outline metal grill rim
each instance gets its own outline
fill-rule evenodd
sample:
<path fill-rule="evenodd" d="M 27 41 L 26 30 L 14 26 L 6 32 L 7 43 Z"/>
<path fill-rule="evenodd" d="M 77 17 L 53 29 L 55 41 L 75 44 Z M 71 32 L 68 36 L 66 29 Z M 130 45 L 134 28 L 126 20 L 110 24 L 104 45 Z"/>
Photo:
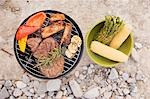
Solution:
<path fill-rule="evenodd" d="M 18 61 L 21 66 L 22 67 L 29 73 L 34 76 L 39 78 L 46 79 L 53 79 L 61 77 L 65 75 L 70 72 L 75 68 L 82 56 L 83 50 L 83 38 L 82 33 L 80 29 L 73 19 L 68 16 L 67 15 L 63 13 L 66 17 L 66 20 L 70 22 L 73 26 L 72 33 L 71 31 L 71 35 L 72 37 L 73 33 L 78 35 L 80 36 L 82 40 L 82 44 L 80 48 L 78 50 L 74 58 L 70 59 L 65 56 L 64 57 L 65 61 L 64 68 L 64 70 L 59 76 L 51 78 L 52 77 L 47 77 L 43 75 L 40 71 L 35 69 L 32 67 L 29 66 L 33 65 L 34 67 L 34 64 L 30 63 L 35 60 L 31 58 L 33 57 L 31 53 L 31 56 L 30 53 L 25 51 L 25 53 L 23 53 L 29 55 L 29 57 L 27 61 L 25 59 L 21 59 L 19 55 L 20 55 L 19 51 L 18 44 L 15 38 L 14 39 L 14 50 L 16 57 Z M 51 10 L 45 10 L 41 12 L 45 12 L 47 14 L 56 13 L 60 13 L 62 12 Z M 23 21 L 21 25 L 25 23 L 28 18 L 37 13 L 39 12 L 37 12 L 31 15 Z M 30 49 L 27 48 L 25 49 L 30 51 Z M 48 24 L 50 24 L 46 22 L 48 21 L 43 22 Z M 70 62 L 66 62 L 66 60 L 68 61 Z M 65 69 L 66 67 L 67 69 L 66 71 Z M 36 34 L 35 34 L 36 36 L 38 35 Z M 29 61 L 30 59 L 31 61 L 31 62 Z M 23 63 L 24 61 L 25 63 L 25 64 Z M 45 25 L 44 23 L 43 25 Z M 36 72 L 33 72 L 34 71 Z"/>

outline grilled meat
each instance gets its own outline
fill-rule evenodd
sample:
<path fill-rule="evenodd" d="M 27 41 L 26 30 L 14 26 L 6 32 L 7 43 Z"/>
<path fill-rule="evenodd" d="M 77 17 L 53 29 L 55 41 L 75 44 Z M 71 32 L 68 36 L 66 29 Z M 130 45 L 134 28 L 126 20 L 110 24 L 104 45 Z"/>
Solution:
<path fill-rule="evenodd" d="M 55 48 L 59 47 L 58 46 L 57 40 L 56 42 L 52 37 L 48 37 L 50 38 L 47 38 L 41 42 L 37 49 L 36 50 L 33 55 L 34 55 L 34 57 L 38 58 L 47 57 L 48 53 L 49 52 Z"/>
<path fill-rule="evenodd" d="M 60 21 L 56 22 L 52 24 L 51 25 L 44 28 L 42 33 L 40 34 L 42 34 L 42 38 L 44 38 L 49 37 L 49 36 L 54 34 L 64 29 L 64 22 L 63 21 Z"/>
<path fill-rule="evenodd" d="M 65 57 L 61 56 L 56 58 L 55 59 L 52 64 L 52 66 L 42 67 L 40 69 L 43 74 L 48 77 L 55 77 L 59 75 L 59 74 L 63 72 L 64 68 L 64 58 Z"/>
<path fill-rule="evenodd" d="M 70 43 L 71 35 L 72 25 L 70 23 L 66 23 L 65 29 L 61 40 L 61 44 L 66 43 L 64 44 L 69 44 Z"/>
<path fill-rule="evenodd" d="M 51 23 L 52 22 L 56 21 L 60 21 L 61 19 L 61 21 L 66 19 L 65 18 L 64 14 L 63 14 L 55 13 L 57 14 L 52 14 L 50 18 Z"/>
<path fill-rule="evenodd" d="M 39 44 L 42 40 L 41 38 L 29 38 L 27 41 L 27 45 L 30 47 L 32 52 L 35 52 Z"/>

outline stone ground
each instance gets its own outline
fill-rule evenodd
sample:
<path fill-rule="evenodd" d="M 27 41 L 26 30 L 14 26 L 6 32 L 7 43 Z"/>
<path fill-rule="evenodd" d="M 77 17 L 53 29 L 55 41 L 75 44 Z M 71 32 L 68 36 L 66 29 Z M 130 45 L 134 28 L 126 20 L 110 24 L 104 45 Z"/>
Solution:
<path fill-rule="evenodd" d="M 134 38 L 135 42 L 135 49 L 133 53 L 133 58 L 134 59 L 129 59 L 129 61 L 116 67 L 119 73 L 119 71 L 121 71 L 126 72 L 130 74 L 136 74 L 138 70 L 142 73 L 147 80 L 144 80 L 144 82 L 136 82 L 136 84 L 139 90 L 134 98 L 136 99 L 140 99 L 141 95 L 144 99 L 148 99 L 150 96 L 150 86 L 149 88 L 150 82 L 150 68 L 149 64 L 150 52 L 150 32 L 149 34 L 150 28 L 149 29 L 150 23 L 150 0 L 94 0 L 0 0 L 0 23 L 1 21 L 0 30 L 0 69 L 0 80 L 14 80 L 11 82 L 18 80 L 20 80 L 24 72 L 17 62 L 13 51 L 13 41 L 16 30 L 20 23 L 27 17 L 33 13 L 40 10 L 51 9 L 60 11 L 65 13 L 74 19 L 78 24 L 85 38 L 86 33 L 92 25 L 100 21 L 104 18 L 105 15 L 114 15 L 119 16 L 125 20 L 125 21 L 133 26 Z M 82 58 L 76 69 L 76 70 L 80 70 L 82 65 L 86 65 L 86 66 L 90 63 L 92 63 L 87 55 L 85 50 Z M 105 95 L 103 96 L 105 96 L 111 93 L 105 93 Z M 9 52 L 9 54 L 5 52 L 5 51 Z M 74 81 L 70 82 L 74 84 Z M 98 90 L 96 88 L 92 90 Z M 7 91 L 4 89 L 3 87 L 3 91 Z M 77 94 L 80 96 L 81 94 L 82 93 Z M 16 92 L 18 92 L 19 87 Z M 136 60 L 136 62 L 132 60 Z M 81 89 L 76 89 L 79 90 Z"/>

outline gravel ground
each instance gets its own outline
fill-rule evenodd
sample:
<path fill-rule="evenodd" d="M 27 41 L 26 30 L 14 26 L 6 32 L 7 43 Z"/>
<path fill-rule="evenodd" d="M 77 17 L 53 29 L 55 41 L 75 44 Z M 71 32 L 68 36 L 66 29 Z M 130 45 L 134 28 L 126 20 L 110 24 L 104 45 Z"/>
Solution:
<path fill-rule="evenodd" d="M 21 99 L 57 99 L 71 99 L 75 98 L 76 99 L 80 98 L 99 99 L 149 99 L 150 95 L 150 86 L 149 88 L 150 80 L 150 68 L 149 64 L 150 52 L 150 27 L 150 0 L 86 0 L 36 0 L 0 0 L 0 23 L 1 21 L 0 30 L 0 93 L 0 98 Z M 35 78 L 23 71 L 17 62 L 13 50 L 13 41 L 16 30 L 20 23 L 27 17 L 33 13 L 40 10 L 46 9 L 52 9 L 64 12 L 71 17 L 77 22 L 79 26 L 82 31 L 84 37 L 89 28 L 94 24 L 98 22 L 103 19 L 106 14 L 121 16 L 125 21 L 133 26 L 134 38 L 135 44 L 134 49 L 130 58 L 127 62 L 120 65 L 115 68 L 103 68 L 95 64 L 90 60 L 85 51 L 81 60 L 77 67 L 71 74 L 59 79 L 55 80 L 51 80 L 47 81 Z"/>

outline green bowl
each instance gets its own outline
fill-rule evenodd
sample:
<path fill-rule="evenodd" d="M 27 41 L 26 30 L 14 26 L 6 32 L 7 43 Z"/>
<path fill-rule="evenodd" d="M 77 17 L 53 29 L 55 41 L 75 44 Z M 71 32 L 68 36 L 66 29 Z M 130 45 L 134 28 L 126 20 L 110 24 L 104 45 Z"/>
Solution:
<path fill-rule="evenodd" d="M 104 23 L 104 21 L 102 21 L 97 24 L 91 29 L 89 30 L 91 31 L 87 32 L 85 41 L 86 43 L 86 48 L 88 55 L 91 59 L 92 61 L 101 66 L 106 67 L 113 67 L 121 63 L 121 62 L 112 61 L 112 60 L 106 58 L 101 56 L 94 53 L 90 50 L 90 45 L 93 40 L 94 36 L 98 33 L 99 33 L 100 29 L 103 27 Z M 133 33 L 130 33 L 130 35 L 128 37 L 120 47 L 118 50 L 129 56 L 130 56 L 133 46 Z"/>

